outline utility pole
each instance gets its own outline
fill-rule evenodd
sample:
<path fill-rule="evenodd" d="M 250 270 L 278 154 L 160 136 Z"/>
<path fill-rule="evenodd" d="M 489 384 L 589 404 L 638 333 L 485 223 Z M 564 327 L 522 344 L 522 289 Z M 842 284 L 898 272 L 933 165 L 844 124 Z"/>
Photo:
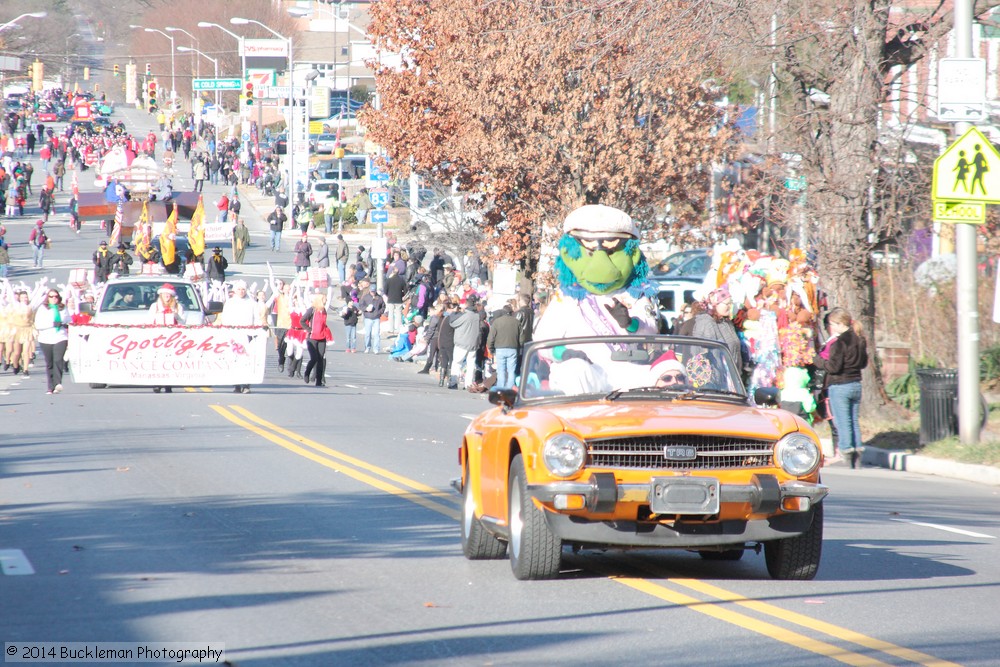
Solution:
<path fill-rule="evenodd" d="M 958 375 L 959 437 L 962 444 L 976 444 L 979 439 L 979 335 L 977 281 L 977 225 L 968 223 L 955 223 L 955 236 L 957 267 L 956 284 Z M 954 0 L 955 57 L 960 58 L 972 58 L 973 0 Z M 966 122 L 955 122 L 956 138 L 962 135 L 973 126 Z"/>

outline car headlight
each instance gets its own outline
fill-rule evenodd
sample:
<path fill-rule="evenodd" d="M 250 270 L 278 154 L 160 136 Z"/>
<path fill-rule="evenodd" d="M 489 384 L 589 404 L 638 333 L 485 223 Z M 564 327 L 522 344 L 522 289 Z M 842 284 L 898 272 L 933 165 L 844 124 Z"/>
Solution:
<path fill-rule="evenodd" d="M 586 446 L 578 437 L 565 433 L 560 433 L 546 440 L 543 449 L 543 459 L 548 470 L 554 475 L 560 477 L 568 477 L 576 473 L 583 467 L 586 457 Z"/>
<path fill-rule="evenodd" d="M 779 440 L 775 448 L 775 457 L 777 462 L 784 471 L 791 475 L 796 476 L 807 474 L 817 466 L 820 460 L 820 450 L 816 443 L 808 436 L 798 433 L 792 433 Z"/>

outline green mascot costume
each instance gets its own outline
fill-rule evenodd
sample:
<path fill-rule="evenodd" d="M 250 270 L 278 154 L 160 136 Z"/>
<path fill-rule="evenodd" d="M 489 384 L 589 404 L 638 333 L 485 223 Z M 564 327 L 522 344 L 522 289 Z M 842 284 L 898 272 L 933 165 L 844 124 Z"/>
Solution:
<path fill-rule="evenodd" d="M 646 281 L 648 266 L 639 248 L 638 227 L 628 214 L 618 209 L 602 205 L 586 205 L 571 212 L 566 218 L 555 268 L 560 287 L 553 297 L 539 321 L 533 339 L 546 340 L 565 337 L 624 334 L 628 333 L 657 334 L 657 312 L 652 300 L 655 291 Z"/>
<path fill-rule="evenodd" d="M 658 315 L 653 299 L 655 291 L 646 280 L 648 266 L 639 248 L 639 228 L 628 214 L 615 208 L 602 205 L 585 205 L 571 212 L 565 220 L 555 268 L 559 286 L 539 320 L 533 336 L 534 340 L 552 340 L 566 337 L 603 336 L 630 334 L 656 334 Z M 611 361 L 611 346 L 602 345 L 588 351 L 589 361 L 599 366 Z"/>

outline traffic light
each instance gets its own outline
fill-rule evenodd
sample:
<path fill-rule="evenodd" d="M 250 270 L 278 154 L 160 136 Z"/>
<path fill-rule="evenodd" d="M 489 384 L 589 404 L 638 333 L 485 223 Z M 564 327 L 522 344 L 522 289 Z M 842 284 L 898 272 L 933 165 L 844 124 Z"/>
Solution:
<path fill-rule="evenodd" d="M 157 84 L 155 80 L 150 80 L 147 85 L 147 106 L 150 113 L 156 112 L 158 108 L 157 97 Z"/>
<path fill-rule="evenodd" d="M 146 62 L 145 67 L 145 76 L 147 77 L 151 76 L 151 64 Z"/>
<path fill-rule="evenodd" d="M 118 64 L 114 64 L 113 69 L 114 77 L 119 77 L 120 73 L 120 69 Z"/>
<path fill-rule="evenodd" d="M 254 84 L 250 81 L 246 81 L 244 88 L 244 98 L 247 106 L 252 106 L 254 102 Z"/>

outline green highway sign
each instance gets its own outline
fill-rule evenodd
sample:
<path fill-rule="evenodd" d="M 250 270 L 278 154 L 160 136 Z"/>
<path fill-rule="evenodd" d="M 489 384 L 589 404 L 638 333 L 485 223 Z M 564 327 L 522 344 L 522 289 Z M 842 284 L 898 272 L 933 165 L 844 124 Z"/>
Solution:
<path fill-rule="evenodd" d="M 785 188 L 792 191 L 801 191 L 806 189 L 807 182 L 805 175 L 801 175 L 797 176 L 792 176 L 786 177 L 784 184 Z"/>
<path fill-rule="evenodd" d="M 197 91 L 214 90 L 242 90 L 243 80 L 239 78 L 228 78 L 224 79 L 193 79 L 193 89 Z"/>

